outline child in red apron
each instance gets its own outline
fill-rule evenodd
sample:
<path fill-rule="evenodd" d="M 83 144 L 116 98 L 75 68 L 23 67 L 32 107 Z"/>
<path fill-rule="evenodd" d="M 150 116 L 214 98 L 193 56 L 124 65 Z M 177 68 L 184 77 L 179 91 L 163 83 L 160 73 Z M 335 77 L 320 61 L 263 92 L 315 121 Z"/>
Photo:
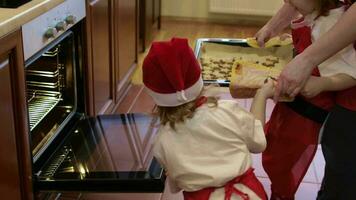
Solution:
<path fill-rule="evenodd" d="M 213 97 L 204 97 L 204 93 L 200 67 L 186 39 L 173 38 L 170 42 L 154 42 L 143 64 L 143 81 L 146 89 L 157 105 L 157 111 L 161 124 L 154 144 L 153 151 L 155 157 L 167 171 L 169 184 L 173 193 L 183 190 L 184 200 L 235 200 L 239 199 L 248 200 L 266 200 L 267 196 L 262 185 L 256 177 L 251 167 L 252 163 L 250 152 L 259 153 L 265 149 L 266 143 L 263 127 L 265 112 L 266 99 L 273 95 L 273 84 L 270 80 L 257 92 L 251 112 L 247 112 L 234 101 L 230 100 L 218 100 Z"/>
<path fill-rule="evenodd" d="M 352 53 L 349 47 L 346 51 L 342 50 L 342 54 L 324 62 L 312 71 L 312 76 L 307 83 L 305 88 L 302 92 L 305 96 L 299 95 L 293 103 L 277 103 L 272 113 L 271 118 L 266 127 L 267 136 L 267 148 L 263 155 L 263 166 L 268 175 L 271 180 L 272 199 L 293 199 L 296 192 L 312 161 L 316 151 L 318 142 L 319 131 L 330 110 L 334 105 L 334 93 L 321 91 L 327 91 L 343 89 L 344 85 L 344 78 L 352 82 L 354 77 L 356 77 L 356 70 L 350 64 L 346 63 L 345 67 L 338 67 L 345 64 L 343 56 Z M 313 1 L 301 2 L 304 0 L 290 0 L 290 3 L 296 7 L 305 17 L 292 22 L 292 32 L 293 40 L 296 52 L 300 53 L 310 45 L 314 41 L 332 27 L 332 26 L 343 13 L 344 8 L 328 9 L 328 15 L 324 17 L 322 12 L 315 12 L 312 6 Z M 321 85 L 318 80 L 322 80 L 330 78 L 338 79 L 339 74 L 346 74 L 351 76 L 342 76 L 339 87 L 332 88 L 318 87 Z M 326 8 L 336 7 L 339 3 L 336 1 L 331 5 L 326 5 Z M 315 97 L 315 89 L 319 94 Z M 313 91 L 311 96 L 309 91 Z"/>

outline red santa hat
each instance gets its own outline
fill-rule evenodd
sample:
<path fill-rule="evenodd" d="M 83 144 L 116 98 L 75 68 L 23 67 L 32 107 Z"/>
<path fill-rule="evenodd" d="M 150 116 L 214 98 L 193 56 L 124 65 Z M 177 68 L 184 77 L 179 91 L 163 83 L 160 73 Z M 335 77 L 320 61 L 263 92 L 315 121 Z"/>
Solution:
<path fill-rule="evenodd" d="M 182 105 L 195 99 L 198 97 L 203 87 L 203 81 L 201 75 L 201 69 L 197 61 L 191 48 L 189 47 L 187 39 L 177 38 L 172 38 L 171 41 L 153 42 L 149 52 L 143 63 L 143 82 L 148 93 L 154 100 L 156 104 L 160 106 L 171 107 Z"/>

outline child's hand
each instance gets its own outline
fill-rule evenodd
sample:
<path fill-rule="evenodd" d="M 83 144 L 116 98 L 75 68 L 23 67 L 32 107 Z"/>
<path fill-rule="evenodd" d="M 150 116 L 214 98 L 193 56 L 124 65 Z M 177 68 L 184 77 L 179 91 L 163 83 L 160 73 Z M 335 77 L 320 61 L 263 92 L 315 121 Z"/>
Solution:
<path fill-rule="evenodd" d="M 322 77 L 310 76 L 310 77 L 306 83 L 304 87 L 301 91 L 300 93 L 307 98 L 311 98 L 314 97 L 325 90 L 324 89 L 323 79 Z"/>
<path fill-rule="evenodd" d="M 274 88 L 275 83 L 274 83 L 275 81 L 271 78 L 270 77 L 266 79 L 265 82 L 260 89 L 257 90 L 258 93 L 262 94 L 265 98 L 269 98 L 273 96 L 274 92 L 274 90 L 275 86 Z"/>

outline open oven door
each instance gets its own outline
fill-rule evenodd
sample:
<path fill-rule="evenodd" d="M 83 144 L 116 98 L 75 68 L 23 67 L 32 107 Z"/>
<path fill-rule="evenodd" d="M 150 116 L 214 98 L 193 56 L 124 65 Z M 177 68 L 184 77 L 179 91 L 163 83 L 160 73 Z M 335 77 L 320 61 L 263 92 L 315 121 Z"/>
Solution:
<path fill-rule="evenodd" d="M 120 115 L 105 115 L 89 118 L 82 116 L 76 116 L 77 120 L 72 120 L 71 128 L 67 128 L 62 131 L 65 137 L 53 142 L 55 149 L 48 157 L 47 155 L 41 156 L 47 159 L 39 159 L 35 164 L 35 177 L 34 186 L 37 191 L 69 191 L 112 192 L 145 192 L 162 193 L 164 189 L 165 179 L 165 175 L 163 170 L 157 161 L 152 157 L 152 144 L 157 128 L 157 119 L 144 114 L 124 114 Z"/>

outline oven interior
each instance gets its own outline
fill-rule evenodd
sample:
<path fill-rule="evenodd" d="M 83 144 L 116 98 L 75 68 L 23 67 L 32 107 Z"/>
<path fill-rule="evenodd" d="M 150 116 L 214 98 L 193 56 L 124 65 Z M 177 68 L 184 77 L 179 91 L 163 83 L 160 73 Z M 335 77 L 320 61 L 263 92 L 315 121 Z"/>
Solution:
<path fill-rule="evenodd" d="M 57 135 L 69 119 L 75 114 L 77 107 L 77 97 L 76 62 L 75 58 L 76 54 L 74 42 L 74 35 L 71 31 L 61 37 L 55 42 L 37 54 L 26 63 L 26 76 L 27 96 L 29 119 L 31 145 L 31 149 L 34 161 L 38 159 L 51 142 L 55 139 Z"/>
<path fill-rule="evenodd" d="M 153 157 L 150 150 L 156 130 L 156 120 L 151 116 L 139 114 L 104 115 L 89 117 L 85 115 L 85 74 L 83 60 L 84 51 L 83 32 L 84 27 L 81 23 L 74 26 L 53 41 L 42 50 L 26 61 L 26 80 L 31 150 L 33 158 L 34 188 L 36 192 L 88 191 L 109 192 L 162 192 L 165 184 L 165 176 L 161 167 Z"/>

